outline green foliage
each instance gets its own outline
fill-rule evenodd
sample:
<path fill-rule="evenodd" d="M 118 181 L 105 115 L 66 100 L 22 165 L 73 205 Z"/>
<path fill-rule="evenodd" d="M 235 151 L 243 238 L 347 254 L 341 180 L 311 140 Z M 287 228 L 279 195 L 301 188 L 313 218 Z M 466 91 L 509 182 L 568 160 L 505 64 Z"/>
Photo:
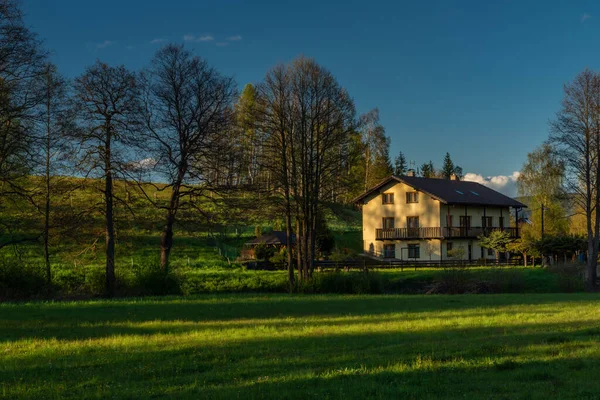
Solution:
<path fill-rule="evenodd" d="M 429 178 L 435 178 L 436 174 L 436 170 L 435 169 L 432 161 L 430 161 L 427 163 L 422 164 L 420 169 L 421 175 L 422 177 Z"/>
<path fill-rule="evenodd" d="M 585 286 L 585 279 L 586 265 L 578 262 L 573 263 L 569 262 L 565 263 L 560 263 L 550 264 L 546 268 L 551 272 L 558 275 L 560 292 L 574 292 L 583 291 Z"/>
<path fill-rule="evenodd" d="M 277 252 L 272 256 L 269 259 L 270 262 L 276 265 L 283 265 L 287 263 L 288 257 L 288 252 L 287 247 L 282 247 L 279 252 Z"/>
<path fill-rule="evenodd" d="M 256 238 L 259 238 L 262 234 L 262 227 L 260 225 L 256 225 L 255 228 L 254 234 Z"/>
<path fill-rule="evenodd" d="M 260 243 L 254 247 L 254 251 L 255 257 L 258 260 L 268 260 L 275 255 L 276 251 L 276 248 L 272 246 L 269 246 L 263 243 Z"/>
<path fill-rule="evenodd" d="M 48 290 L 45 279 L 44 271 L 41 265 L 25 263 L 16 259 L 6 258 L 0 259 L 0 302 L 5 298 L 10 298 L 35 297 L 43 293 Z"/>
<path fill-rule="evenodd" d="M 448 257 L 458 260 L 463 260 L 466 252 L 464 246 L 457 245 L 449 251 L 447 253 Z"/>
<path fill-rule="evenodd" d="M 550 255 L 548 254 L 561 255 L 568 257 L 572 257 L 578 252 L 587 250 L 587 241 L 583 236 L 567 235 L 545 235 L 544 238 L 538 240 L 533 243 L 533 245 L 539 254 Z"/>
<path fill-rule="evenodd" d="M 311 279 L 307 281 L 299 282 L 297 287 L 297 291 L 303 293 L 326 293 L 349 294 L 378 294 L 383 293 L 384 287 L 383 280 L 380 274 L 373 272 L 351 272 L 347 273 L 339 272 L 323 272 L 321 273 L 315 273 Z"/>
<path fill-rule="evenodd" d="M 500 252 L 506 252 L 509 245 L 512 241 L 509 233 L 505 231 L 492 231 L 488 236 L 484 235 L 478 238 L 480 243 L 481 247 L 491 249 L 495 251 L 497 259 Z"/>
<path fill-rule="evenodd" d="M 397 176 L 405 175 L 407 171 L 408 165 L 405 157 L 402 151 L 400 151 L 396 157 L 394 161 L 394 175 Z"/>
<path fill-rule="evenodd" d="M 181 294 L 181 282 L 176 269 L 170 268 L 166 271 L 161 268 L 158 262 L 136 265 L 133 267 L 134 280 L 134 291 L 142 295 L 156 295 Z"/>
<path fill-rule="evenodd" d="M 532 222 L 531 226 L 525 226 L 524 230 L 535 240 L 541 238 L 542 204 L 544 207 L 544 230 L 547 235 L 563 235 L 568 232 L 569 224 L 563 204 L 564 198 L 563 185 L 565 170 L 564 164 L 553 150 L 549 144 L 543 144 L 528 155 L 517 181 L 520 196 L 527 196 L 531 212 L 530 218 Z"/>

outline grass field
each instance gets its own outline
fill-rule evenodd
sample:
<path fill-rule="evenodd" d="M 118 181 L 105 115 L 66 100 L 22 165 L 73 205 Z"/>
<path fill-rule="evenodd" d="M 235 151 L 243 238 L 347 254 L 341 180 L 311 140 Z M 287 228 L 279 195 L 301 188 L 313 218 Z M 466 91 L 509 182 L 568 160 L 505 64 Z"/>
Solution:
<path fill-rule="evenodd" d="M 557 399 L 598 399 L 600 391 L 600 301 L 598 294 L 557 294 L 430 296 L 334 296 L 232 295 L 61 303 L 0 304 L 0 396 L 7 399 L 102 398 L 148 399 L 153 398 L 271 398 L 362 399 L 366 398 Z"/>

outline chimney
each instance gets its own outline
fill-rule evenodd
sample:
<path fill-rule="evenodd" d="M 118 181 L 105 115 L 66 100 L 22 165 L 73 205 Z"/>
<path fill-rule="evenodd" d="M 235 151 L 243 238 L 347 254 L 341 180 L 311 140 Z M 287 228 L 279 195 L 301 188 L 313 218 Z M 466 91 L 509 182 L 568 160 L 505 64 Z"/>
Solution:
<path fill-rule="evenodd" d="M 460 180 L 458 176 L 457 175 L 453 173 L 453 174 L 450 175 L 450 180 L 458 181 Z"/>
<path fill-rule="evenodd" d="M 406 175 L 406 176 L 413 177 L 415 176 L 415 170 L 413 169 L 408 169 Z"/>

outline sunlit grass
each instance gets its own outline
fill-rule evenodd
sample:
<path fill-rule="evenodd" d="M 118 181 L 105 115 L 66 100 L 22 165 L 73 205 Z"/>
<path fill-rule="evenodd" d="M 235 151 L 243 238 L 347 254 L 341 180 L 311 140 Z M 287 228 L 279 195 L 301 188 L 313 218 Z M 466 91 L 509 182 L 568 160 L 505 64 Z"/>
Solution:
<path fill-rule="evenodd" d="M 51 303 L 0 304 L 0 395 L 6 398 L 223 398 L 517 398 L 596 398 L 600 390 L 600 296 L 589 294 L 446 296 L 328 296 L 232 295 L 153 299 Z"/>

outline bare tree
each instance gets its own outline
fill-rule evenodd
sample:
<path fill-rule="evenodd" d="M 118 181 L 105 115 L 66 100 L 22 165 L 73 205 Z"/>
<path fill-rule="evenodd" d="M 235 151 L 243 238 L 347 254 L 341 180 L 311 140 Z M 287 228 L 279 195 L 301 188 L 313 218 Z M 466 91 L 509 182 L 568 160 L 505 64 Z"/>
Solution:
<path fill-rule="evenodd" d="M 258 96 L 265 114 L 271 150 L 279 147 L 279 156 L 271 158 L 274 163 L 273 170 L 279 170 L 280 185 L 283 186 L 288 239 L 291 235 L 291 224 L 292 214 L 295 219 L 296 237 L 296 259 L 299 279 L 309 279 L 312 273 L 316 251 L 317 223 L 322 200 L 323 188 L 339 180 L 343 164 L 340 160 L 347 156 L 344 149 L 349 151 L 356 125 L 354 104 L 348 94 L 337 82 L 332 74 L 311 59 L 300 57 L 288 65 L 276 67 L 267 74 L 264 84 L 259 85 Z M 276 155 L 271 151 L 266 154 Z"/>
<path fill-rule="evenodd" d="M 29 197 L 36 207 L 42 213 L 44 220 L 42 234 L 47 284 L 51 285 L 50 242 L 50 231 L 52 227 L 52 199 L 65 192 L 67 180 L 63 178 L 65 174 L 70 152 L 67 137 L 67 130 L 74 127 L 70 126 L 69 97 L 69 84 L 57 71 L 53 64 L 47 63 L 44 74 L 39 78 L 39 90 L 44 100 L 40 105 L 37 117 L 35 140 L 35 147 L 37 151 L 33 153 L 34 172 L 42 176 L 38 187 L 35 187 Z"/>
<path fill-rule="evenodd" d="M 21 11 L 18 2 L 13 0 L 0 0 L 0 168 L 1 194 L 22 194 L 23 188 L 19 181 L 30 172 L 29 153 L 32 140 L 29 134 L 35 118 L 35 109 L 43 99 L 35 82 L 42 73 L 46 54 L 41 48 L 41 44 L 35 35 L 24 24 Z"/>
<path fill-rule="evenodd" d="M 103 195 L 103 202 L 102 206 L 105 218 L 106 262 L 106 295 L 113 296 L 115 289 L 115 245 L 114 202 L 119 200 L 114 193 L 114 180 L 121 176 L 126 167 L 131 164 L 131 147 L 140 140 L 137 135 L 140 111 L 139 103 L 140 93 L 135 75 L 127 70 L 124 66 L 112 67 L 98 61 L 75 80 L 74 108 L 81 128 L 76 131 L 76 138 L 79 142 L 78 167 L 83 175 L 97 178 L 104 184 L 98 188 Z"/>
<path fill-rule="evenodd" d="M 585 214 L 588 246 L 587 277 L 587 290 L 592 291 L 596 290 L 598 247 L 600 232 L 600 162 L 600 76 L 596 73 L 587 69 L 576 77 L 574 81 L 565 85 L 562 106 L 551 126 L 550 143 L 554 145 L 555 150 L 562 160 L 565 166 L 567 191 L 574 194 L 574 199 Z"/>
<path fill-rule="evenodd" d="M 166 179 L 168 184 L 156 189 L 170 191 L 168 204 L 161 204 L 146 196 L 151 201 L 166 212 L 160 247 L 160 264 L 165 271 L 168 267 L 170 254 L 173 244 L 174 227 L 179 209 L 192 208 L 207 215 L 194 201 L 219 188 L 228 179 L 222 180 L 221 172 L 224 165 L 228 165 L 228 148 L 230 144 L 228 137 L 233 120 L 233 102 L 236 96 L 236 88 L 233 79 L 221 75 L 204 61 L 178 45 L 168 45 L 157 52 L 150 67 L 144 74 L 145 123 L 147 132 L 147 148 L 153 156 L 155 166 L 152 172 Z"/>
<path fill-rule="evenodd" d="M 293 209 L 291 193 L 289 152 L 292 142 L 291 133 L 294 127 L 294 121 L 291 117 L 292 94 L 287 67 L 283 65 L 278 65 L 268 72 L 263 83 L 257 86 L 257 100 L 260 112 L 258 119 L 261 131 L 266 135 L 263 157 L 261 163 L 268 171 L 283 191 L 282 198 L 286 229 L 286 240 L 288 247 L 287 258 L 288 278 L 291 291 L 294 285 L 294 270 L 292 246 L 293 228 L 292 222 L 293 214 Z M 296 243 L 296 252 L 298 247 L 298 243 Z"/>

